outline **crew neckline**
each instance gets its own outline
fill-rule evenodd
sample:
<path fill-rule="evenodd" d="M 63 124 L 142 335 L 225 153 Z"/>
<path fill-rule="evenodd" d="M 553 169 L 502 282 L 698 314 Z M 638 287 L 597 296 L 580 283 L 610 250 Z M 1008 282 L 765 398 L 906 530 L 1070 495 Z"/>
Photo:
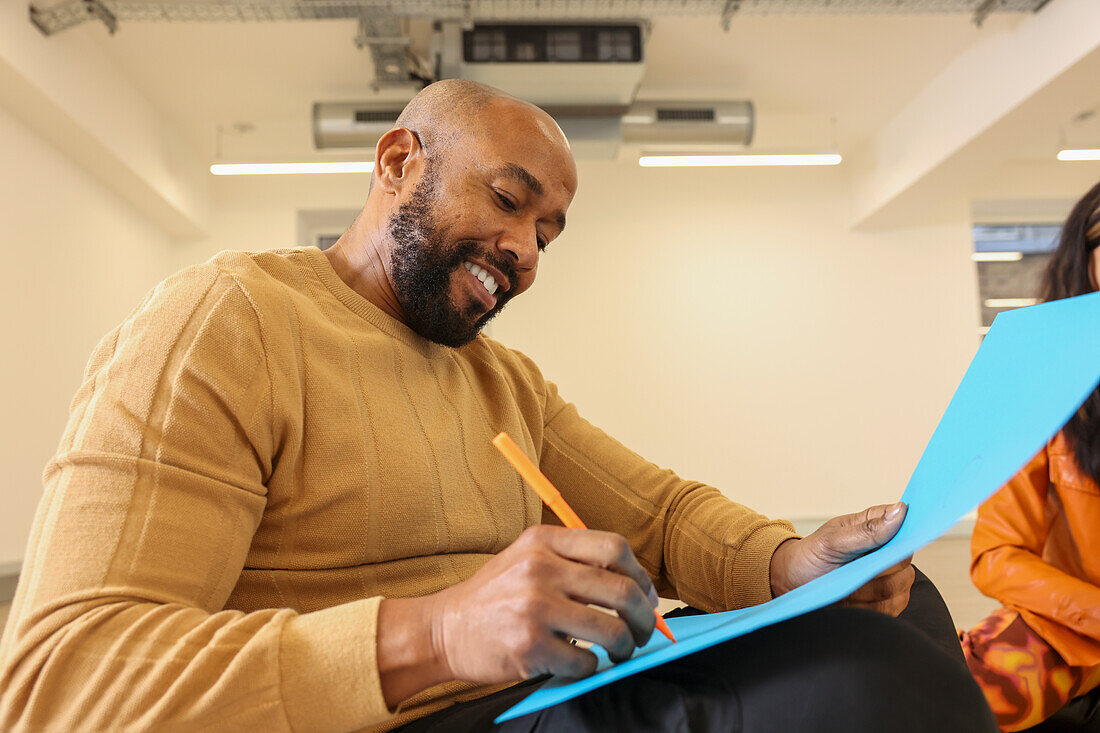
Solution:
<path fill-rule="evenodd" d="M 358 293 L 342 280 L 331 264 L 324 252 L 313 245 L 301 249 L 318 277 L 327 290 L 351 311 L 377 328 L 419 351 L 426 357 L 430 358 L 444 355 L 448 347 L 430 341 L 421 336 L 405 324 L 389 315 Z"/>

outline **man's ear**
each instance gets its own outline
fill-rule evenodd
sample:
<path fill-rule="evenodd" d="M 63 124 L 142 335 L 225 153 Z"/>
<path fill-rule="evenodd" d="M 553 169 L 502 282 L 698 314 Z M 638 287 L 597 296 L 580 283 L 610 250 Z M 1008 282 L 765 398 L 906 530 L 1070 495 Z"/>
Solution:
<path fill-rule="evenodd" d="M 385 194 L 398 194 L 409 180 L 411 175 L 423 162 L 423 152 L 418 138 L 413 131 L 399 127 L 389 131 L 381 137 L 376 147 L 374 174 L 376 183 Z"/>

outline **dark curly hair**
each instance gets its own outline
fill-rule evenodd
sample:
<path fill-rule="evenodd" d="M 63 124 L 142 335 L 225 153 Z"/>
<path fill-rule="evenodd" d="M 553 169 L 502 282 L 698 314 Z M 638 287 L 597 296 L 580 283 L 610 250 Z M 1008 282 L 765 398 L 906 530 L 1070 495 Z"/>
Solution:
<path fill-rule="evenodd" d="M 1086 294 L 1100 289 L 1100 283 L 1094 282 L 1091 270 L 1092 254 L 1100 244 L 1100 183 L 1098 183 L 1073 208 L 1062 229 L 1059 246 L 1054 253 L 1043 278 L 1041 296 L 1044 302 Z M 1100 387 L 1098 387 L 1065 426 L 1063 430 L 1073 450 L 1077 463 L 1087 475 L 1100 485 Z M 1099 331 L 1089 331 L 1095 338 Z"/>

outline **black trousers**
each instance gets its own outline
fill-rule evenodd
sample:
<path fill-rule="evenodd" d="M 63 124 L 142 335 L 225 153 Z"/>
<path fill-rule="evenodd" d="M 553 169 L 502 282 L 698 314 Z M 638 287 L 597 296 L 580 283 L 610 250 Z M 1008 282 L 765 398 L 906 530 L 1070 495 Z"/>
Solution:
<path fill-rule="evenodd" d="M 866 610 L 832 606 L 749 634 L 625 679 L 550 708 L 494 726 L 493 718 L 531 693 L 542 680 L 532 680 L 482 699 L 455 705 L 402 727 L 403 733 L 478 731 L 521 733 L 560 731 L 644 731 L 762 733 L 774 731 L 869 733 L 997 733 L 993 717 L 966 666 L 948 610 L 934 585 L 918 570 L 908 609 L 896 619 Z"/>

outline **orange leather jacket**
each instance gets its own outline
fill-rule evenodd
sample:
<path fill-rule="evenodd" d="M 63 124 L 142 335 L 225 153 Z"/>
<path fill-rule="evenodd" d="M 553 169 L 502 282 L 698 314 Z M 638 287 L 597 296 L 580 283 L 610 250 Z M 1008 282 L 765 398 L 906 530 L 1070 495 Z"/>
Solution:
<path fill-rule="evenodd" d="M 1081 471 L 1063 434 L 1059 433 L 1010 481 L 979 508 L 971 545 L 972 553 L 971 578 L 979 590 L 1017 611 L 1031 628 L 1073 666 L 1100 665 L 1100 487 Z"/>

